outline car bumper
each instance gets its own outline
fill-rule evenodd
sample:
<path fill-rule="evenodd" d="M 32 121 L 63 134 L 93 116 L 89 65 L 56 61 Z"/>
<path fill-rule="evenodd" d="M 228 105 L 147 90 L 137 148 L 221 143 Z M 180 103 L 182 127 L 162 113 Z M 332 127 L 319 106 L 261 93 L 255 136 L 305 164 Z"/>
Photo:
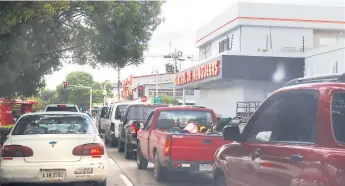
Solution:
<path fill-rule="evenodd" d="M 199 162 L 181 161 L 169 161 L 165 164 L 167 165 L 167 169 L 171 171 L 184 171 L 200 173 L 205 173 L 207 174 L 212 173 L 213 169 L 213 162 Z"/>
<path fill-rule="evenodd" d="M 1 183 L 57 183 L 80 182 L 86 182 L 91 181 L 100 182 L 104 181 L 107 177 L 107 163 L 103 162 L 99 162 L 97 163 L 86 163 L 82 164 L 78 163 L 72 164 L 70 163 L 66 164 L 62 163 L 54 165 L 49 165 L 39 164 L 31 165 L 26 163 L 22 166 L 1 166 L 0 171 L 0 175 Z M 60 170 L 65 171 L 65 179 L 58 180 L 54 181 L 45 181 L 41 180 L 41 170 Z M 93 168 L 93 173 L 85 174 L 76 174 L 75 171 L 81 168 Z"/>

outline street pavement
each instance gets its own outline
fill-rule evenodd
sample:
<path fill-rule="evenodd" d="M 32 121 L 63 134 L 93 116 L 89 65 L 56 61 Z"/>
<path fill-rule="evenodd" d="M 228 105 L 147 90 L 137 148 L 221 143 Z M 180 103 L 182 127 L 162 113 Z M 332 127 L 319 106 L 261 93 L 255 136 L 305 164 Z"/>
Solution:
<path fill-rule="evenodd" d="M 136 160 L 126 160 L 123 154 L 118 152 L 116 148 L 107 147 L 107 151 L 109 156 L 109 172 L 107 182 L 107 186 L 212 186 L 212 179 L 211 175 L 203 175 L 180 173 L 172 173 L 169 177 L 169 181 L 163 183 L 159 183 L 155 181 L 153 174 L 153 165 L 149 164 L 148 170 L 141 170 L 137 169 Z M 56 184 L 52 185 L 32 184 L 23 184 L 17 185 L 14 186 L 57 186 Z M 92 186 L 92 184 L 87 184 L 78 184 L 72 185 L 75 186 Z M 71 184 L 61 184 L 61 186 L 72 186 Z"/>

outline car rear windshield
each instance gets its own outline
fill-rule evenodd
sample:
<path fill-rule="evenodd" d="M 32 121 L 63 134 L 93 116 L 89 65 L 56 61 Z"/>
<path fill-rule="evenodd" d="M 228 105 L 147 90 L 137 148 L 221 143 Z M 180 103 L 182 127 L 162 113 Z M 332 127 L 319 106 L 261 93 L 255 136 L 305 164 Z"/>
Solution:
<path fill-rule="evenodd" d="M 96 132 L 95 128 L 90 120 L 87 116 L 75 115 L 65 115 L 61 114 L 57 115 L 47 115 L 41 114 L 43 115 L 31 115 L 23 116 L 18 122 L 15 126 L 11 135 L 25 135 L 48 134 L 95 134 Z"/>
<path fill-rule="evenodd" d="M 194 110 L 169 110 L 165 111 L 161 111 L 159 115 L 157 123 L 156 128 L 169 128 L 175 126 L 184 127 L 190 122 L 195 122 L 202 126 L 208 127 L 215 123 L 212 113 L 208 111 Z"/>
<path fill-rule="evenodd" d="M 128 117 L 128 120 L 137 120 L 142 121 L 140 120 L 145 120 L 153 109 L 161 107 L 165 107 L 168 105 L 133 105 L 129 107 Z"/>
<path fill-rule="evenodd" d="M 53 112 L 57 111 L 64 112 L 62 111 L 71 112 L 78 112 L 77 108 L 75 107 L 69 107 L 65 106 L 67 107 L 47 107 L 46 111 L 49 112 L 53 111 Z"/>

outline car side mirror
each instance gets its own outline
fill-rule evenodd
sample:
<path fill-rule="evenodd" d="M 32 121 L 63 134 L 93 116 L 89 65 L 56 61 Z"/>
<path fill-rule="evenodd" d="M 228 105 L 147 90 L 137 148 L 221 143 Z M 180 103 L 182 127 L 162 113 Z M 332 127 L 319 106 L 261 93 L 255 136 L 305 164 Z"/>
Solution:
<path fill-rule="evenodd" d="M 240 139 L 240 130 L 239 126 L 235 126 L 229 125 L 224 128 L 222 132 L 223 140 L 232 141 L 239 141 Z"/>
<path fill-rule="evenodd" d="M 119 114 L 115 116 L 115 120 L 121 120 L 122 116 L 123 115 Z"/>

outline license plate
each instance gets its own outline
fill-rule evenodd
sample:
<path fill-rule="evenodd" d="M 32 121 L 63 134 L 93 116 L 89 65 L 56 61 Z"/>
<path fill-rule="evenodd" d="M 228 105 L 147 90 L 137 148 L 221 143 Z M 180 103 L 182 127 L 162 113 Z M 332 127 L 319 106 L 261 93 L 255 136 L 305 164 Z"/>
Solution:
<path fill-rule="evenodd" d="M 74 173 L 77 174 L 92 174 L 93 172 L 93 168 L 79 168 L 77 169 L 76 169 Z"/>
<path fill-rule="evenodd" d="M 40 171 L 41 177 L 41 181 L 56 181 L 65 180 L 65 175 L 66 171 L 64 170 L 42 170 Z"/>
<path fill-rule="evenodd" d="M 205 172 L 208 171 L 206 172 L 211 171 L 212 171 L 213 168 L 211 164 L 200 164 L 199 167 L 199 171 Z"/>

